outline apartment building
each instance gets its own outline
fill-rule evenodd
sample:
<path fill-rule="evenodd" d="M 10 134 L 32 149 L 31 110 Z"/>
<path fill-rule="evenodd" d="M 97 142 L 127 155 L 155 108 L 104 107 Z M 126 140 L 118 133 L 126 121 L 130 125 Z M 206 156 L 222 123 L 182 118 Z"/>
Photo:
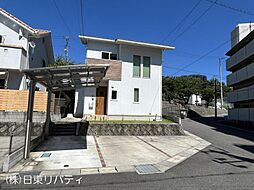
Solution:
<path fill-rule="evenodd" d="M 227 59 L 226 64 L 227 71 L 231 72 L 227 77 L 227 84 L 233 88 L 233 91 L 228 94 L 228 101 L 234 105 L 232 109 L 229 110 L 229 114 L 228 118 L 233 121 L 239 121 L 243 123 L 252 124 L 254 123 L 254 24 L 247 23 L 237 25 L 235 29 L 231 33 L 231 48 L 226 54 L 229 58 Z"/>

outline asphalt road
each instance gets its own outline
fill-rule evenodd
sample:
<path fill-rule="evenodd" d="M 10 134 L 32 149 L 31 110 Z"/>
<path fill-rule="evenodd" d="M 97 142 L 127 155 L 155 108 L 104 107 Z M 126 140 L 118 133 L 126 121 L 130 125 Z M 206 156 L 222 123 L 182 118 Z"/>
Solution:
<path fill-rule="evenodd" d="M 184 129 L 212 143 L 210 146 L 163 174 L 149 175 L 139 175 L 135 173 L 126 173 L 114 174 L 98 175 L 82 176 L 82 181 L 80 185 L 74 182 L 65 186 L 60 184 L 45 186 L 36 185 L 16 186 L 15 185 L 9 186 L 2 184 L 2 189 L 9 189 L 13 188 L 20 189 L 80 189 L 103 190 L 114 189 L 124 190 L 126 189 L 137 190 L 153 190 L 158 189 L 162 190 L 167 189 L 191 189 L 195 190 L 200 189 L 250 189 L 254 190 L 254 133 L 237 129 L 214 123 L 213 121 L 207 120 L 201 120 L 202 123 L 187 119 L 183 121 L 183 125 Z"/>

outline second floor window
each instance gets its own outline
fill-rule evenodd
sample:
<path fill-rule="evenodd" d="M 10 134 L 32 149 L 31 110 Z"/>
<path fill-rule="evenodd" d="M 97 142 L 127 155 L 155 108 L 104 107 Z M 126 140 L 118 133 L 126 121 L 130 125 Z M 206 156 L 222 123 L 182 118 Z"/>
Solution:
<path fill-rule="evenodd" d="M 102 52 L 102 59 L 109 59 L 109 52 Z"/>
<path fill-rule="evenodd" d="M 135 55 L 133 57 L 133 77 L 140 77 L 141 71 L 140 73 L 141 69 L 141 56 Z"/>
<path fill-rule="evenodd" d="M 102 59 L 108 59 L 113 60 L 117 60 L 117 54 L 112 53 L 108 52 L 102 52 Z"/>
<path fill-rule="evenodd" d="M 146 56 L 144 56 L 143 59 L 143 77 L 146 78 L 150 78 L 150 65 L 151 61 L 150 57 Z"/>

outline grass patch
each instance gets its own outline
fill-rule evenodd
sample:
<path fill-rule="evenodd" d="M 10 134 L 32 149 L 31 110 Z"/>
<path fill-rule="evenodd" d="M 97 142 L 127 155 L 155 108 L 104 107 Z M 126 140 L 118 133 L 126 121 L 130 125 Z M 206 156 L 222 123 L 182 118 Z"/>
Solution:
<path fill-rule="evenodd" d="M 169 123 L 174 123 L 174 122 L 168 119 L 164 119 L 163 117 L 162 121 L 152 121 L 136 120 L 102 120 L 90 121 L 88 122 L 95 123 L 146 123 L 144 124 L 148 123 L 146 124 L 152 123 L 156 124 L 157 123 L 164 123 L 162 124 Z"/>

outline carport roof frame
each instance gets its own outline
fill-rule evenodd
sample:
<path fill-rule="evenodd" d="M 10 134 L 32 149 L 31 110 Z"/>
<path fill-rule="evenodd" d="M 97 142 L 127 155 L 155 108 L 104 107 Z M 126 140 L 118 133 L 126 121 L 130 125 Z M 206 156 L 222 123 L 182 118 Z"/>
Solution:
<path fill-rule="evenodd" d="M 96 64 L 92 65 L 92 64 L 88 65 L 84 64 L 80 64 L 76 65 L 72 65 L 62 66 L 51 67 L 35 68 L 23 70 L 24 75 L 25 74 L 32 80 L 39 83 L 53 91 L 66 90 L 70 90 L 85 87 L 90 87 L 98 85 L 104 76 L 105 76 L 107 68 L 109 67 L 109 64 Z"/>

